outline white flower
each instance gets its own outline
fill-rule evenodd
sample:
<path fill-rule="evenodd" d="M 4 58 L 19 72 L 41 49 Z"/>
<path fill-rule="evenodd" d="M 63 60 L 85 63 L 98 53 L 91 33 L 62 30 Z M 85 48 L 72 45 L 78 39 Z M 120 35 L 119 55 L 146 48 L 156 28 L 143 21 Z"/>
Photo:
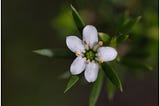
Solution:
<path fill-rule="evenodd" d="M 99 68 L 99 63 L 111 61 L 115 59 L 117 55 L 117 51 L 114 48 L 110 47 L 101 47 L 103 43 L 104 42 L 100 41 L 98 43 L 98 34 L 97 30 L 94 26 L 90 25 L 87 25 L 83 30 L 83 41 L 76 36 L 69 36 L 66 38 L 66 42 L 67 46 L 71 51 L 75 53 L 77 57 L 76 58 L 73 62 L 70 67 L 70 70 L 71 74 L 76 75 L 81 73 L 84 71 L 85 71 L 84 73 L 85 79 L 89 82 L 93 82 L 97 79 Z"/>

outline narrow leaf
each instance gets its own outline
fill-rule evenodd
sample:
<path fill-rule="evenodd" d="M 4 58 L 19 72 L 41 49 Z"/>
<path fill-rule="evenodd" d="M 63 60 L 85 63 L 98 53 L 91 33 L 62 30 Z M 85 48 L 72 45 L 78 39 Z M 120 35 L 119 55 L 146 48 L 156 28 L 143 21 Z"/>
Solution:
<path fill-rule="evenodd" d="M 34 50 L 33 52 L 40 55 L 50 57 L 73 57 L 73 53 L 66 49 L 37 49 L 39 50 Z"/>
<path fill-rule="evenodd" d="M 47 49 L 40 49 L 38 50 L 34 50 L 33 52 L 38 54 L 41 55 L 49 57 L 52 57 L 54 55 L 52 51 L 53 50 Z"/>
<path fill-rule="evenodd" d="M 128 36 L 128 34 L 134 26 L 134 25 L 140 21 L 141 17 L 141 16 L 138 17 L 134 19 L 131 19 L 125 20 L 124 24 L 122 25 L 119 31 L 120 34 L 117 38 L 117 44 L 119 44 L 123 42 L 128 39 L 129 34 Z"/>
<path fill-rule="evenodd" d="M 73 18 L 76 25 L 80 33 L 82 33 L 82 31 L 85 25 L 82 19 L 76 9 L 71 5 L 72 13 Z"/>
<path fill-rule="evenodd" d="M 121 82 L 117 74 L 113 69 L 108 63 L 102 63 L 102 67 L 104 71 L 104 72 L 106 75 L 115 86 L 122 92 L 123 91 Z"/>
<path fill-rule="evenodd" d="M 112 37 L 109 44 L 111 47 L 116 47 L 117 45 L 117 38 L 116 37 Z"/>
<path fill-rule="evenodd" d="M 116 89 L 115 88 L 115 87 L 112 82 L 111 82 L 108 78 L 106 82 L 107 86 L 107 90 L 106 88 L 107 91 L 109 100 L 112 100 L 115 94 Z"/>
<path fill-rule="evenodd" d="M 119 44 L 127 40 L 129 36 L 130 35 L 120 35 L 117 39 L 117 44 Z"/>
<path fill-rule="evenodd" d="M 97 100 L 100 94 L 101 88 L 102 88 L 103 80 L 103 73 L 101 69 L 99 72 L 99 74 L 97 80 L 94 82 L 90 96 L 89 102 L 89 106 L 95 106 Z"/>
<path fill-rule="evenodd" d="M 79 80 L 79 76 L 71 76 L 71 78 L 70 78 L 66 88 L 64 92 L 65 93 L 74 85 L 75 85 L 78 80 Z"/>
<path fill-rule="evenodd" d="M 68 79 L 71 75 L 69 71 L 66 71 L 66 72 L 60 75 L 59 78 L 62 79 Z"/>
<path fill-rule="evenodd" d="M 110 36 L 108 34 L 101 32 L 99 32 L 98 35 L 99 35 L 99 39 L 103 41 L 104 45 L 108 45 L 108 44 L 110 40 Z"/>
<path fill-rule="evenodd" d="M 140 21 L 141 17 L 142 16 L 138 16 L 138 17 L 134 19 L 130 19 L 126 20 L 121 28 L 120 33 L 124 35 L 126 35 L 133 27 L 136 23 Z"/>
<path fill-rule="evenodd" d="M 120 62 L 120 55 L 118 54 L 115 60 L 117 61 L 115 62 Z"/>
<path fill-rule="evenodd" d="M 128 59 L 132 60 L 137 58 L 138 56 L 138 59 L 142 59 L 141 60 L 145 59 L 150 56 L 149 52 L 145 49 L 147 48 L 141 48 L 141 50 L 140 51 L 136 50 L 135 49 L 137 48 L 132 48 L 132 50 L 127 53 L 124 58 L 124 59 Z"/>
<path fill-rule="evenodd" d="M 152 71 L 153 69 L 151 66 L 147 64 L 142 62 L 143 61 L 133 60 L 134 59 L 130 60 L 129 59 L 127 60 L 128 59 L 124 60 L 121 62 L 129 67 L 132 67 L 134 69 L 142 69 L 148 71 Z"/>

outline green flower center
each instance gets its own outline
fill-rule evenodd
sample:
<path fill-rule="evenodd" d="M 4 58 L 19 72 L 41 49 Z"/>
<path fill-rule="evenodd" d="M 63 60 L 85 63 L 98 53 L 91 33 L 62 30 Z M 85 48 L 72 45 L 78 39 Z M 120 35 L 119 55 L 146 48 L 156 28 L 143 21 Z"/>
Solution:
<path fill-rule="evenodd" d="M 96 54 L 96 52 L 92 50 L 89 50 L 85 52 L 85 56 L 86 58 L 92 60 L 90 61 L 95 60 Z"/>

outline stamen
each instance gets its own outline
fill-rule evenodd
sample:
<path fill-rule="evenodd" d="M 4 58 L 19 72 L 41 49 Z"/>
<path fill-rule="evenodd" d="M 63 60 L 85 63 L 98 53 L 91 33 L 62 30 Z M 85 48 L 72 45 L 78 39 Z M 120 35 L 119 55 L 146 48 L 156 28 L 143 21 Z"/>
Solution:
<path fill-rule="evenodd" d="M 89 50 L 89 43 L 85 40 L 86 41 L 82 41 L 84 42 L 84 46 L 86 50 Z"/>
<path fill-rule="evenodd" d="M 101 32 L 99 32 L 98 35 L 101 36 L 104 34 Z"/>
<path fill-rule="evenodd" d="M 80 52 L 84 53 L 87 51 L 83 50 Z M 81 55 L 83 55 L 82 53 Z"/>
<path fill-rule="evenodd" d="M 76 55 L 77 57 L 82 55 L 81 54 L 80 52 L 76 52 Z"/>
<path fill-rule="evenodd" d="M 99 58 L 96 58 L 96 59 L 99 63 L 103 63 L 104 62 L 103 59 Z"/>
<path fill-rule="evenodd" d="M 87 45 L 88 45 L 88 42 L 85 40 L 84 39 L 84 44 Z"/>
<path fill-rule="evenodd" d="M 99 46 L 98 45 L 98 44 L 94 46 L 93 49 L 95 52 L 97 50 Z"/>
<path fill-rule="evenodd" d="M 103 45 L 103 43 L 104 42 L 100 41 L 93 47 L 93 50 L 96 51 L 99 47 Z"/>
<path fill-rule="evenodd" d="M 90 63 L 90 59 L 86 60 L 86 63 L 89 64 Z"/>
<path fill-rule="evenodd" d="M 84 57 L 84 54 L 82 52 L 80 56 Z"/>
<path fill-rule="evenodd" d="M 102 46 L 103 44 L 102 40 L 101 42 L 100 40 L 98 43 L 99 46 Z"/>

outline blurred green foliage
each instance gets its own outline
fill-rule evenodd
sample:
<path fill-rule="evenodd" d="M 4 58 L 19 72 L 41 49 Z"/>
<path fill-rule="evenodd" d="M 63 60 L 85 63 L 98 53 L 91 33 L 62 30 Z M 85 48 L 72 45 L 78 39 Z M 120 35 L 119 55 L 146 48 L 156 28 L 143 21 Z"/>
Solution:
<path fill-rule="evenodd" d="M 154 106 L 158 105 L 158 86 L 157 88 L 158 82 L 158 43 L 158 0 L 147 1 L 145 0 L 92 0 L 71 0 L 67 2 L 56 0 L 51 1 L 47 0 L 46 1 L 26 0 L 2 0 L 2 105 L 5 106 L 62 106 L 83 106 L 88 104 L 88 98 L 90 85 L 84 84 L 79 84 L 79 86 L 71 92 L 64 95 L 63 91 L 65 87 L 66 81 L 57 79 L 60 74 L 68 70 L 72 59 L 66 60 L 66 58 L 55 58 L 51 59 L 36 55 L 31 51 L 43 48 L 65 48 L 65 37 L 72 34 L 80 35 L 78 31 L 71 15 L 70 3 L 74 5 L 80 14 L 86 24 L 91 24 L 97 27 L 98 31 L 107 33 L 110 37 L 117 36 L 117 29 L 121 26 L 124 19 L 135 19 L 138 15 L 142 17 L 140 22 L 136 24 L 128 34 L 128 41 L 118 46 L 118 50 L 120 54 L 120 63 L 111 63 L 113 67 L 118 73 L 123 80 L 124 88 L 124 95 L 117 92 L 115 93 L 116 98 L 111 102 L 107 101 L 103 89 L 100 98 L 96 106 L 104 106 L 107 104 L 113 106 L 120 106 L 118 105 L 128 106 L 132 105 L 139 106 Z M 146 72 L 150 67 L 151 65 L 153 72 Z M 137 81 L 135 76 L 145 79 Z M 134 75 L 134 82 L 129 78 Z M 134 63 L 139 63 L 139 65 L 135 67 Z M 126 79 L 129 79 L 128 84 Z M 147 77 L 143 78 L 145 74 Z"/>
<path fill-rule="evenodd" d="M 157 61 L 153 63 L 156 59 L 158 55 L 158 19 L 157 8 L 156 1 L 150 5 L 150 3 L 146 2 L 145 1 L 145 5 L 140 4 L 144 2 L 142 1 L 134 0 L 130 1 L 122 0 L 121 1 L 115 0 L 111 0 L 105 1 L 107 0 L 104 0 L 100 1 L 93 1 L 93 2 L 92 6 L 89 1 L 74 1 L 76 2 L 72 3 L 76 5 L 82 17 L 87 24 L 92 24 L 98 27 L 98 30 L 105 32 L 107 32 L 111 37 L 114 36 L 119 36 L 118 42 L 122 42 L 126 38 L 122 36 L 123 34 L 127 35 L 126 37 L 130 39 L 128 43 L 125 43 L 125 45 L 130 45 L 127 47 L 122 46 L 120 49 L 127 49 L 126 51 L 122 51 L 128 56 L 121 59 L 124 64 L 123 59 L 128 59 L 131 65 L 133 63 L 131 61 L 134 57 L 133 64 L 136 62 L 143 63 L 145 58 L 146 64 L 139 67 L 146 67 L 144 66 L 147 64 L 149 68 L 152 64 L 153 65 L 155 66 L 158 61 Z M 129 25 L 130 25 L 135 24 L 131 22 L 129 23 L 128 23 L 131 18 L 135 18 L 136 16 L 141 16 L 141 21 L 135 25 L 130 33 L 128 33 L 127 29 L 131 27 Z M 59 22 L 63 22 L 67 21 L 68 17 L 68 16 L 59 21 Z M 60 23 L 57 25 L 64 27 L 66 27 L 62 24 Z M 149 6 L 147 7 L 150 7 L 144 10 L 143 8 L 147 8 L 143 6 Z M 140 58 L 147 55 L 147 57 L 144 57 L 143 60 Z M 124 28 L 123 27 L 123 23 L 126 24 Z M 62 34 L 65 36 L 66 34 L 67 36 L 66 32 Z M 121 30 L 121 31 L 125 33 L 122 33 L 117 30 Z M 68 29 L 68 33 L 70 33 L 71 27 L 69 31 Z M 136 52 L 135 56 L 133 56 L 134 52 Z M 139 52 L 134 50 L 139 49 Z M 99 5 L 97 8 L 95 4 Z M 74 23 L 70 23 L 71 26 Z M 124 30 L 125 31 L 122 31 L 122 27 Z M 152 51 L 157 51 L 153 53 Z M 56 18 L 59 19 L 59 16 Z M 132 65 L 133 66 L 137 67 L 135 66 L 137 65 Z M 65 14 L 67 13 L 69 12 L 65 12 Z M 66 28 L 62 28 L 60 29 L 64 29 Z M 69 9 L 66 10 L 70 11 Z"/>

